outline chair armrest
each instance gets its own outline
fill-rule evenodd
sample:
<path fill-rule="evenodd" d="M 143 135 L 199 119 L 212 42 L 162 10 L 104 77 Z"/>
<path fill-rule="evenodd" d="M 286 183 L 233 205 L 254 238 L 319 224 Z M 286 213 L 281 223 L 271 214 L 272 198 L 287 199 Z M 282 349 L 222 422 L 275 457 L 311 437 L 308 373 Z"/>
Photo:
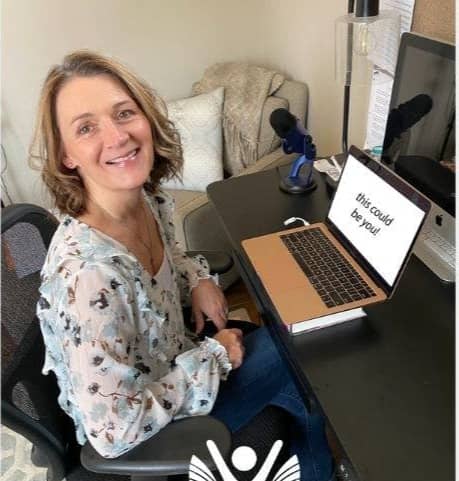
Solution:
<path fill-rule="evenodd" d="M 224 458 L 228 458 L 231 447 L 231 434 L 227 427 L 220 421 L 209 416 L 195 416 L 172 422 L 152 437 L 127 453 L 115 459 L 108 459 L 103 457 L 96 452 L 89 442 L 83 446 L 80 457 L 82 465 L 88 470 L 93 472 L 120 475 L 145 476 L 166 476 L 180 474 L 184 474 L 188 472 L 191 456 L 195 455 L 212 470 L 216 468 L 206 445 L 206 440 L 213 440 Z"/>
<path fill-rule="evenodd" d="M 204 256 L 208 261 L 211 274 L 223 274 L 229 271 L 234 264 L 232 257 L 227 253 L 223 251 L 200 250 L 198 251 L 187 251 L 186 254 L 190 257 L 192 257 L 200 254 Z"/>

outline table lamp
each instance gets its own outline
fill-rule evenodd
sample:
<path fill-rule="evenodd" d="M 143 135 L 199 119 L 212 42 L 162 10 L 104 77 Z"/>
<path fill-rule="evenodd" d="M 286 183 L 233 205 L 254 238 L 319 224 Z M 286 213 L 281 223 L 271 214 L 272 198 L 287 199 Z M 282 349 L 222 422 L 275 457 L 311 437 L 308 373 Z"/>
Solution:
<path fill-rule="evenodd" d="M 354 13 L 354 0 L 348 0 L 348 14 L 338 18 L 335 23 L 335 79 L 345 84 L 344 91 L 343 120 L 342 129 L 342 148 L 345 155 L 348 150 L 349 109 L 350 105 L 350 85 L 368 85 L 374 82 L 381 83 L 393 79 L 396 65 L 400 32 L 400 16 L 398 12 L 391 10 L 385 10 L 379 11 L 379 0 L 356 0 Z"/>

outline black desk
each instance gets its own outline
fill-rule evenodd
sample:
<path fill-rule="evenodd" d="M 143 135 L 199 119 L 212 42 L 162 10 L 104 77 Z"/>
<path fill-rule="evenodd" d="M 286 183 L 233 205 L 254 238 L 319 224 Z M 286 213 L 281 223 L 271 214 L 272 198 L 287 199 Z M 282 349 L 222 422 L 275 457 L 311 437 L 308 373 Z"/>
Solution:
<path fill-rule="evenodd" d="M 311 222 L 325 219 L 330 198 L 321 175 L 315 175 L 319 185 L 316 191 L 306 196 L 291 196 L 278 190 L 279 173 L 274 169 L 215 183 L 209 186 L 208 193 L 232 244 L 243 278 L 257 300 L 258 306 L 300 377 L 313 391 L 358 476 L 363 481 L 449 481 L 454 479 L 454 286 L 443 284 L 413 255 L 394 296 L 390 301 L 367 309 L 368 317 L 322 330 L 291 337 L 286 334 L 264 290 L 254 282 L 256 276 L 241 248 L 241 240 L 283 229 L 283 221 L 292 216 L 302 217 Z"/>

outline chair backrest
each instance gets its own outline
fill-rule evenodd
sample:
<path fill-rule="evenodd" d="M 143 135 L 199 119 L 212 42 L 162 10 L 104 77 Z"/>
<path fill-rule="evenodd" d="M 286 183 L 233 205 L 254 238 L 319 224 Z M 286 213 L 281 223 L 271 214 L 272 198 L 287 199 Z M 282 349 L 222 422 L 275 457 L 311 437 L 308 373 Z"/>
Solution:
<path fill-rule="evenodd" d="M 39 297 L 40 274 L 49 244 L 58 224 L 57 220 L 46 210 L 30 204 L 16 204 L 2 209 L 2 297 L 1 314 L 2 334 L 1 338 L 2 354 L 2 424 L 22 435 L 32 443 L 40 459 L 44 458 L 48 468 L 48 481 L 62 480 L 70 464 L 74 461 L 71 454 L 76 444 L 72 422 L 59 407 L 57 400 L 59 391 L 54 375 L 43 376 L 41 372 L 44 362 L 44 345 L 38 320 L 35 315 L 37 302 Z"/>

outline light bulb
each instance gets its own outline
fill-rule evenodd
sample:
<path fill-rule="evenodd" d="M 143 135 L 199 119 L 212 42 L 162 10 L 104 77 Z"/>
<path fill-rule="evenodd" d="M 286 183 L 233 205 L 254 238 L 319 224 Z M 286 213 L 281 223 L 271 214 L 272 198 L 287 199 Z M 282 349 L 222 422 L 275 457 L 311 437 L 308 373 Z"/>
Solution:
<path fill-rule="evenodd" d="M 374 50 L 376 42 L 375 37 L 373 33 L 370 28 L 368 23 L 358 23 L 356 26 L 355 39 L 353 43 L 353 49 L 356 55 L 363 56 L 367 56 Z"/>
<path fill-rule="evenodd" d="M 362 17 L 351 13 L 340 17 L 335 22 L 335 73 L 337 80 L 347 85 L 369 85 L 374 81 L 378 83 L 387 81 L 387 75 L 380 75 L 378 79 L 373 73 L 377 71 L 386 73 L 390 76 L 394 75 L 398 49 L 398 43 L 400 35 L 400 14 L 394 11 L 384 10 L 377 16 Z"/>

